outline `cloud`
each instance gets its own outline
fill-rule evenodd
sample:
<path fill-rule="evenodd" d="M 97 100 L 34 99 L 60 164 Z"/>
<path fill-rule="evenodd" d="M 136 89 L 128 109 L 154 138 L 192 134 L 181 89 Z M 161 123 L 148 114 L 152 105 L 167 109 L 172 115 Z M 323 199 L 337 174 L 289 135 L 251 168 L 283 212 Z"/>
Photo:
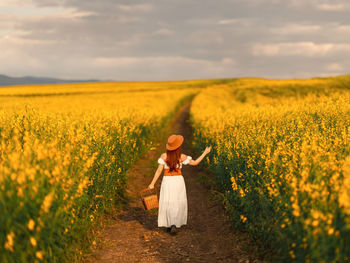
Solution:
<path fill-rule="evenodd" d="M 132 79 L 136 78 L 140 80 L 144 79 L 151 80 L 153 74 L 158 74 L 160 79 L 164 80 L 171 79 L 180 79 L 182 75 L 186 78 L 208 78 L 218 75 L 222 77 L 227 77 L 234 73 L 236 69 L 227 67 L 228 63 L 232 65 L 232 60 L 213 61 L 200 59 L 194 59 L 178 56 L 159 56 L 157 57 L 103 57 L 91 59 L 89 63 L 90 66 L 100 70 L 114 68 L 116 74 L 120 75 L 119 79 Z M 138 75 L 136 76 L 130 73 L 130 69 L 133 69 L 138 68 Z"/>
<path fill-rule="evenodd" d="M 316 33 L 320 31 L 321 30 L 321 26 L 320 25 L 302 24 L 288 24 L 283 26 L 272 28 L 271 27 L 271 32 L 275 34 L 287 35 L 294 34 L 305 34 Z"/>
<path fill-rule="evenodd" d="M 118 5 L 118 7 L 121 11 L 130 13 L 141 12 L 150 12 L 153 8 L 151 4 L 130 4 L 120 4 L 122 5 Z"/>
<path fill-rule="evenodd" d="M 233 59 L 228 57 L 225 57 L 221 59 L 222 64 L 225 65 L 230 65 L 234 63 L 234 60 Z"/>
<path fill-rule="evenodd" d="M 202 30 L 195 31 L 191 33 L 188 39 L 189 42 L 193 44 L 202 45 L 219 45 L 223 43 L 224 41 L 224 39 L 221 33 L 217 31 L 210 30 L 204 29 L 200 29 Z"/>
<path fill-rule="evenodd" d="M 335 28 L 336 31 L 338 31 L 338 33 L 345 34 L 350 34 L 350 25 L 336 25 Z"/>
<path fill-rule="evenodd" d="M 0 4 L 0 73 L 16 75 L 38 75 L 69 78 L 98 78 L 140 80 L 145 79 L 149 80 L 246 76 L 277 77 L 297 77 L 341 72 L 350 67 L 350 27 L 347 10 L 349 3 L 345 0 L 228 0 L 218 1 L 202 0 L 200 4 L 194 0 L 161 1 L 149 0 L 101 0 L 97 1 L 75 0 L 2 0 Z"/>
<path fill-rule="evenodd" d="M 295 42 L 297 43 L 290 42 L 285 43 L 281 43 L 261 44 L 255 44 L 252 48 L 252 54 L 256 56 L 304 56 L 309 57 L 320 56 L 324 56 L 336 53 L 350 52 L 350 43 L 339 44 L 331 43 L 318 44 L 311 42 Z"/>
<path fill-rule="evenodd" d="M 184 57 L 174 57 L 171 56 L 167 57 L 95 57 L 88 59 L 84 59 L 80 58 L 79 62 L 74 58 L 69 58 L 54 66 L 62 72 L 64 72 L 63 76 L 67 78 L 72 77 L 72 73 L 68 73 L 73 71 L 75 75 L 81 78 L 87 78 L 91 77 L 91 71 L 93 71 L 104 79 L 133 80 L 154 80 L 154 74 L 158 75 L 158 80 L 189 79 L 193 79 L 223 77 L 229 77 L 236 72 L 234 65 L 229 66 L 225 61 L 215 61 L 196 59 L 191 59 Z M 41 68 L 39 72 L 46 73 L 45 69 Z M 84 63 L 80 64 L 82 60 Z"/>
<path fill-rule="evenodd" d="M 253 0 L 248 3 L 264 8 L 264 7 L 277 7 L 280 9 L 284 6 L 293 12 L 293 9 L 306 14 L 310 14 L 315 11 L 321 14 L 327 13 L 331 14 L 332 13 L 347 13 L 350 9 L 350 4 L 348 0 Z M 274 15 L 278 15 L 276 12 Z"/>
<path fill-rule="evenodd" d="M 345 11 L 349 10 L 350 6 L 349 4 L 319 4 L 315 7 L 317 7 L 317 9 L 325 11 L 337 11 L 337 12 L 341 11 Z"/>
<path fill-rule="evenodd" d="M 339 63 L 331 63 L 327 65 L 326 68 L 327 71 L 336 72 L 342 71 L 341 72 L 344 70 L 343 66 Z"/>
<path fill-rule="evenodd" d="M 169 36 L 174 34 L 174 31 L 171 30 L 166 28 L 161 28 L 159 29 L 154 31 L 153 34 L 153 35 L 164 36 Z"/>
<path fill-rule="evenodd" d="M 0 30 L 3 29 L 8 29 L 13 28 L 15 23 L 14 24 L 13 17 L 14 16 L 6 14 L 1 16 L 0 17 Z"/>
<path fill-rule="evenodd" d="M 240 19 L 222 19 L 218 21 L 218 24 L 221 25 L 230 25 L 240 23 L 243 21 Z"/>
<path fill-rule="evenodd" d="M 299 8 L 297 9 L 308 8 L 312 8 L 316 10 L 324 11 L 329 12 L 344 12 L 350 9 L 350 5 L 347 0 L 278 0 L 275 2 L 283 3 L 283 2 L 287 4 L 289 6 L 293 8 Z"/>
<path fill-rule="evenodd" d="M 19 40 L 13 37 L 5 36 L 0 39 L 0 62 L 0 72 L 4 72 L 16 76 L 23 76 L 27 72 L 34 72 L 39 69 L 43 69 L 47 67 L 46 62 L 39 57 L 33 56 L 27 52 L 28 46 L 33 45 L 33 42 L 26 43 Z"/>

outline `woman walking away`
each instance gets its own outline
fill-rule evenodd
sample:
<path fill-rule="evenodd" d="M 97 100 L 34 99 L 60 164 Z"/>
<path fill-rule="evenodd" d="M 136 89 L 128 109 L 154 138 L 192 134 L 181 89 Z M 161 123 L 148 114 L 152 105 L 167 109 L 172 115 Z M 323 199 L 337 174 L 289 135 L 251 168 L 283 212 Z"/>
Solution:
<path fill-rule="evenodd" d="M 149 188 L 153 189 L 155 184 L 162 172 L 164 167 L 164 176 L 161 185 L 159 201 L 158 222 L 158 227 L 166 227 L 168 232 L 169 232 L 173 235 L 176 234 L 176 227 L 180 227 L 187 224 L 187 199 L 185 183 L 181 172 L 182 164 L 187 165 L 187 164 L 195 166 L 199 164 L 212 148 L 207 146 L 202 155 L 195 160 L 192 160 L 192 157 L 181 153 L 181 148 L 184 138 L 180 135 L 171 135 L 168 139 L 166 146 L 167 152 L 162 154 L 158 160 L 159 164 Z"/>

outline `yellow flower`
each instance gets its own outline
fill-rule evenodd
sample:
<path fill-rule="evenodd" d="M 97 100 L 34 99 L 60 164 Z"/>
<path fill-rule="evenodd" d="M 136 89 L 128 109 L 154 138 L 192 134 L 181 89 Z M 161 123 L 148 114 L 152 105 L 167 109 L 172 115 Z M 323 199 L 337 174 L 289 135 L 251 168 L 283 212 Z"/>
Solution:
<path fill-rule="evenodd" d="M 328 235 L 332 235 L 334 232 L 334 228 L 330 228 L 328 231 Z"/>
<path fill-rule="evenodd" d="M 31 231 L 33 231 L 35 226 L 35 221 L 32 219 L 30 219 L 27 225 L 28 229 Z"/>
<path fill-rule="evenodd" d="M 245 193 L 243 189 L 240 189 L 240 196 L 243 197 L 245 196 Z"/>
<path fill-rule="evenodd" d="M 344 211 L 349 215 L 350 215 L 350 156 L 348 156 L 344 162 L 343 166 L 343 170 L 344 178 L 343 183 L 341 186 L 339 196 L 339 203 L 342 208 L 343 206 Z"/>
<path fill-rule="evenodd" d="M 240 215 L 240 218 L 243 223 L 245 223 L 247 219 L 244 215 Z"/>
<path fill-rule="evenodd" d="M 232 188 L 233 190 L 237 190 L 238 188 L 235 178 L 232 176 L 231 179 L 232 184 Z"/>
<path fill-rule="evenodd" d="M 42 204 L 41 209 L 43 211 L 47 213 L 48 213 L 49 210 L 51 206 L 53 199 L 53 194 L 52 192 L 47 195 L 45 197 Z"/>
<path fill-rule="evenodd" d="M 41 251 L 37 251 L 35 254 L 38 259 L 43 260 L 44 259 L 43 254 L 43 252 Z"/>
<path fill-rule="evenodd" d="M 5 249 L 9 250 L 13 252 L 14 250 L 13 251 L 14 240 L 15 234 L 12 232 L 7 235 L 7 240 L 4 246 L 5 248 Z"/>
<path fill-rule="evenodd" d="M 292 251 L 289 251 L 289 254 L 292 259 L 295 259 L 296 255 L 295 257 L 294 251 L 290 250 Z"/>
<path fill-rule="evenodd" d="M 30 237 L 30 242 L 34 248 L 35 247 L 37 246 L 37 242 L 35 238 L 34 237 Z"/>

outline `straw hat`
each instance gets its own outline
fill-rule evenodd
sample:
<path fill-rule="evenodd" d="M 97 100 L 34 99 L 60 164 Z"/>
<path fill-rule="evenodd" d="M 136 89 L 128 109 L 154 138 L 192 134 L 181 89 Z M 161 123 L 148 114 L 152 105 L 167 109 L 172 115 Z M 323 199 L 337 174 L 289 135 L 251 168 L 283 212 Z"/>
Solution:
<path fill-rule="evenodd" d="M 183 136 L 181 135 L 171 135 L 170 137 L 169 135 L 168 141 L 166 145 L 166 149 L 169 150 L 174 150 L 180 147 L 182 144 L 184 140 Z"/>

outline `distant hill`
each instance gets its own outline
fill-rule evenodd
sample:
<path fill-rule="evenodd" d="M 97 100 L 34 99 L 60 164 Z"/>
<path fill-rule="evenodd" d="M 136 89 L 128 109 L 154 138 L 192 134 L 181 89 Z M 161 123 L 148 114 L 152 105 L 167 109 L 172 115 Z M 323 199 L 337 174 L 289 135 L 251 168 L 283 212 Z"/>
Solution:
<path fill-rule="evenodd" d="M 71 83 L 92 82 L 97 82 L 100 80 L 93 80 L 95 79 L 87 80 L 66 80 L 53 78 L 35 77 L 30 76 L 20 77 L 11 77 L 4 75 L 0 75 L 0 86 L 24 85 L 31 84 L 52 84 L 67 83 Z"/>

